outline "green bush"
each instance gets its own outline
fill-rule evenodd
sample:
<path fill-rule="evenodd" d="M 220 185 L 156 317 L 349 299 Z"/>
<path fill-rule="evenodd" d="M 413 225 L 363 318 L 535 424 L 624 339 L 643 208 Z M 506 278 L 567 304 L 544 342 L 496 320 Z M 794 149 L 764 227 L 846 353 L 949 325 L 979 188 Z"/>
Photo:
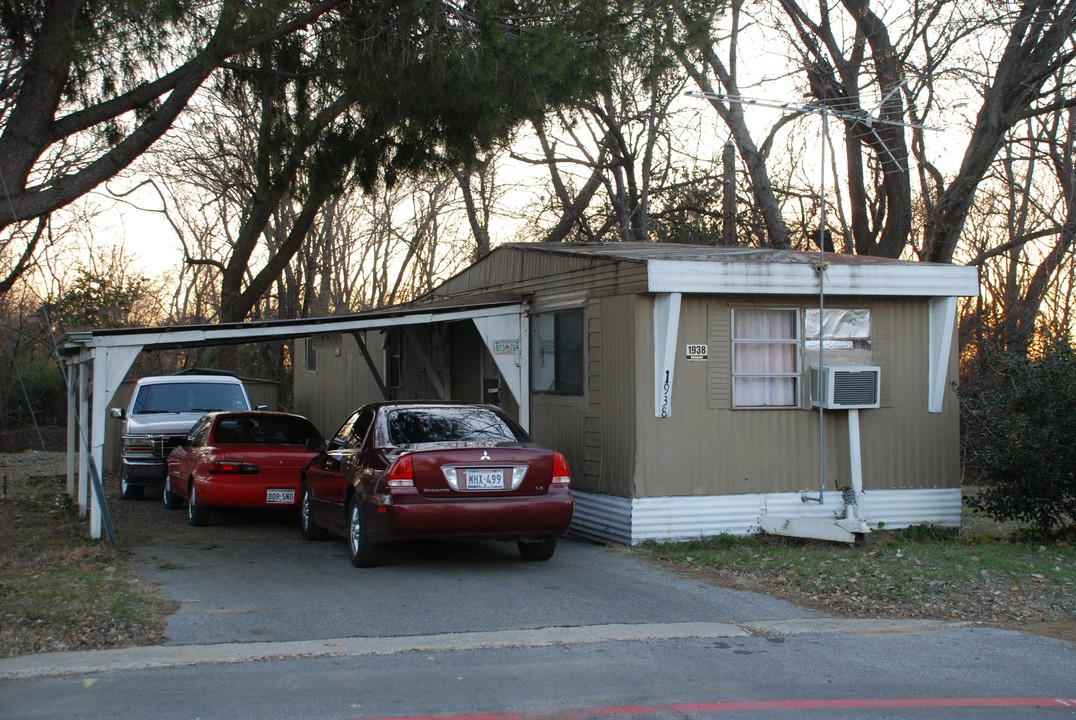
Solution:
<path fill-rule="evenodd" d="M 968 504 L 995 519 L 1030 523 L 1048 536 L 1076 520 L 1076 353 L 1068 342 L 1052 342 L 1032 359 L 1001 350 L 981 359 L 990 371 L 990 379 L 960 393 L 964 433 L 963 437 L 965 464 L 984 485 L 981 492 L 969 497 Z"/>

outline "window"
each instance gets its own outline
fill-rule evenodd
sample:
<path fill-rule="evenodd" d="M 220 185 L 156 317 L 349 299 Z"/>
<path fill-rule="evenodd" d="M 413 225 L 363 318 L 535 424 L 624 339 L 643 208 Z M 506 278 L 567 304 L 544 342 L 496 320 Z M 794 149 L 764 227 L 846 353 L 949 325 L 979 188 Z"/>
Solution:
<path fill-rule="evenodd" d="M 316 347 L 312 338 L 305 338 L 305 370 L 309 373 L 314 373 L 318 372 L 318 359 Z"/>
<path fill-rule="evenodd" d="M 429 443 L 454 442 L 470 442 L 491 444 L 506 442 L 522 442 L 527 440 L 494 412 L 467 407 L 463 408 L 432 408 L 389 411 L 387 425 L 390 443 L 395 446 Z"/>
<path fill-rule="evenodd" d="M 819 319 L 821 315 L 819 308 L 805 310 L 803 331 L 804 343 L 804 363 L 810 365 L 819 364 L 820 353 L 826 365 L 838 364 L 851 365 L 869 365 L 873 363 L 872 350 L 872 323 L 870 309 L 825 309 L 824 322 L 820 326 Z M 820 341 L 823 336 L 825 340 L 824 347 Z"/>
<path fill-rule="evenodd" d="M 568 395 L 582 395 L 584 382 L 584 326 L 582 308 L 564 311 L 536 314 L 531 319 L 531 384 L 534 392 Z"/>
<path fill-rule="evenodd" d="M 799 357 L 799 314 L 797 309 L 733 309 L 732 335 L 733 377 L 733 407 L 745 408 L 766 407 L 794 407 L 798 405 L 800 376 Z"/>
<path fill-rule="evenodd" d="M 374 419 L 376 412 L 371 408 L 365 408 L 359 415 L 351 429 L 347 439 L 347 446 L 356 449 L 361 449 Z"/>

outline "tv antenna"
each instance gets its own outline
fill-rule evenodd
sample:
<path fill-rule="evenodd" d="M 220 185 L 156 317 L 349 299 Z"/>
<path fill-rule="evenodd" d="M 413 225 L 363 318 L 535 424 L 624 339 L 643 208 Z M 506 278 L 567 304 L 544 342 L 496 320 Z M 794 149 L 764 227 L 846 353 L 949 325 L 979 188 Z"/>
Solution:
<path fill-rule="evenodd" d="M 899 172 L 907 171 L 877 131 L 877 126 L 919 129 L 936 129 L 925 125 L 884 118 L 873 115 L 862 109 L 839 109 L 825 103 L 795 103 L 723 93 L 688 91 L 686 96 L 747 106 L 767 107 L 805 115 L 819 115 L 821 120 L 820 205 L 820 217 L 818 242 L 819 259 L 815 267 L 819 280 L 819 356 L 818 361 L 820 369 L 824 366 L 824 309 L 825 247 L 827 215 L 826 202 L 826 146 L 829 141 L 828 122 L 830 116 L 855 124 L 869 132 L 885 152 L 889 162 Z M 822 403 L 819 403 L 818 418 L 819 456 L 818 497 L 812 497 L 802 494 L 800 499 L 804 502 L 823 503 L 825 462 L 824 445 L 824 419 Z M 906 83 L 902 79 L 883 95 L 875 112 L 879 113 Z"/>

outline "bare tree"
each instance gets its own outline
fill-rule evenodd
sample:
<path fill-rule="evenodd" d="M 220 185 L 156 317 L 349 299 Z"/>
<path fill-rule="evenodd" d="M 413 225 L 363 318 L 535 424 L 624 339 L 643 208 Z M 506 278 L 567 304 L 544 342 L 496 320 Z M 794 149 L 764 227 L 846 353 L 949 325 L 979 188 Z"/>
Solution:
<path fill-rule="evenodd" d="M 742 0 L 733 0 L 729 6 L 730 25 L 727 40 L 717 36 L 719 11 L 724 8 L 710 7 L 700 11 L 678 0 L 671 4 L 669 19 L 679 30 L 673 37 L 672 46 L 678 60 L 717 113 L 728 126 L 738 151 L 745 164 L 755 205 L 765 224 L 767 243 L 770 247 L 781 248 L 790 247 L 790 235 L 766 163 L 768 140 L 760 147 L 750 130 L 744 110 L 744 103 L 737 100 L 742 96 L 738 71 Z M 786 116 L 769 132 L 771 136 L 792 118 Z M 727 47 L 727 54 L 724 58 L 717 50 L 724 43 Z"/>
<path fill-rule="evenodd" d="M 700 227 L 720 214 L 720 181 L 713 176 L 712 157 L 693 157 L 681 137 L 699 136 L 697 124 L 689 118 L 692 112 L 674 108 L 682 97 L 686 82 L 670 49 L 669 29 L 663 18 L 644 7 L 636 19 L 623 60 L 615 65 L 602 90 L 591 100 L 531 124 L 538 152 L 513 151 L 513 158 L 548 170 L 548 192 L 539 211 L 553 220 L 536 224 L 541 241 L 558 242 L 568 239 L 644 242 L 655 240 L 701 240 Z"/>
<path fill-rule="evenodd" d="M 979 343 L 992 342 L 1025 354 L 1044 325 L 1065 328 L 1073 267 L 1073 234 L 1076 229 L 1076 175 L 1073 162 L 1076 145 L 1076 109 L 1044 118 L 1032 118 L 1011 134 L 992 170 L 980 187 L 979 200 L 970 211 L 962 253 L 971 253 L 968 262 L 980 266 L 984 292 L 984 305 L 977 317 L 968 319 L 979 324 L 976 333 Z"/>
<path fill-rule="evenodd" d="M 981 5 L 985 17 L 975 22 L 1003 33 L 1004 42 L 1000 56 L 989 65 L 979 88 L 981 100 L 959 170 L 949 183 L 938 186 L 930 201 L 926 218 L 923 259 L 940 262 L 952 262 L 959 243 L 965 220 L 974 201 L 977 188 L 1004 144 L 1007 134 L 1027 117 L 1056 113 L 1071 105 L 1071 75 L 1066 71 L 1076 52 L 1076 0 L 1024 0 L 1016 5 Z"/>

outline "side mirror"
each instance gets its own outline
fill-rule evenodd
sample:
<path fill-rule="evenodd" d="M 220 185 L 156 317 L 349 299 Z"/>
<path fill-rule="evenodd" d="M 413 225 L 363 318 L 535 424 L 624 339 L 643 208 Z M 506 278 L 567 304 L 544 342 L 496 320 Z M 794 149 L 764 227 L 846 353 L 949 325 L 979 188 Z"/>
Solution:
<path fill-rule="evenodd" d="M 325 439 L 320 437 L 310 438 L 305 443 L 306 449 L 319 452 L 325 451 L 327 447 L 327 443 Z"/>
<path fill-rule="evenodd" d="M 121 419 L 125 418 L 125 411 L 123 408 L 115 407 L 110 409 L 109 413 L 112 418 Z"/>

